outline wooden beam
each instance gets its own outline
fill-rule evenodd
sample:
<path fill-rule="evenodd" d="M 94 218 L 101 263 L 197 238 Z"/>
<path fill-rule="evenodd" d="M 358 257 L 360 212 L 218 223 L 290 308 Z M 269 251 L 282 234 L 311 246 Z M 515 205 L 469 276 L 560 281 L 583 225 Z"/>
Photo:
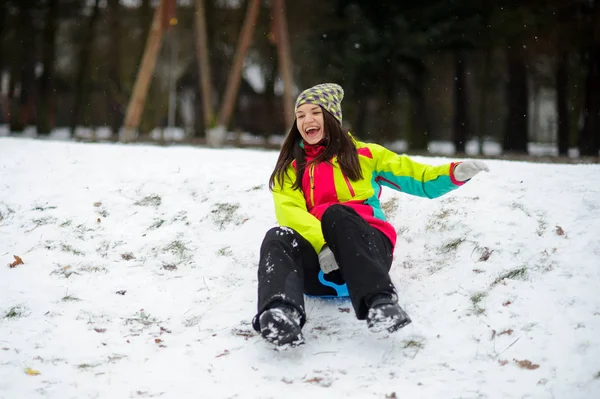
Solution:
<path fill-rule="evenodd" d="M 144 107 L 149 86 L 155 66 L 162 40 L 163 34 L 163 22 L 162 18 L 165 2 L 167 0 L 161 0 L 155 11 L 151 27 L 148 36 L 141 65 L 136 78 L 132 96 L 130 99 L 126 113 L 124 128 L 121 137 L 121 141 L 131 141 L 136 139 L 137 131 Z"/>
<path fill-rule="evenodd" d="M 215 123 L 212 99 L 211 74 L 209 58 L 204 0 L 196 0 L 195 5 L 196 48 L 196 54 L 199 71 L 200 90 L 202 97 L 202 105 L 204 124 L 205 129 L 210 128 Z"/>
<path fill-rule="evenodd" d="M 293 90 L 292 64 L 289 46 L 288 31 L 286 17 L 284 0 L 273 0 L 273 8 L 276 31 L 276 41 L 278 52 L 278 65 L 280 78 L 283 80 L 284 87 L 283 96 L 283 102 L 286 126 L 294 122 L 294 114 L 293 110 L 294 102 L 292 90 Z"/>
<path fill-rule="evenodd" d="M 240 34 L 231 72 L 228 77 L 225 94 L 218 119 L 218 126 L 226 129 L 229 123 L 235 104 L 241 78 L 245 55 L 250 44 L 260 9 L 261 0 L 249 0 L 249 4 L 242 30 Z"/>

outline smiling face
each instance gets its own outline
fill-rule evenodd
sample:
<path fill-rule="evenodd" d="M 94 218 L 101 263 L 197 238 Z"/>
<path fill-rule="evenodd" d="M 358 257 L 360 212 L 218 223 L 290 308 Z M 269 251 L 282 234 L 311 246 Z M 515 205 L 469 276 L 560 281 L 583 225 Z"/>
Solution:
<path fill-rule="evenodd" d="M 305 142 L 309 144 L 315 144 L 321 141 L 325 136 L 323 113 L 322 108 L 318 105 L 306 103 L 298 107 L 296 113 L 296 124 L 297 128 Z"/>

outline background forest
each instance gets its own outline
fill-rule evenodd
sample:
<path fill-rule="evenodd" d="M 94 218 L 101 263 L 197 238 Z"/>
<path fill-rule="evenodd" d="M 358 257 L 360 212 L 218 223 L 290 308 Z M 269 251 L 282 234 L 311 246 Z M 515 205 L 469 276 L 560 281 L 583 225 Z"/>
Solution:
<path fill-rule="evenodd" d="M 177 0 L 168 6 L 169 15 L 138 127 L 141 138 L 158 128 L 177 127 L 187 139 L 201 143 L 209 129 L 223 123 L 228 131 L 238 131 L 265 138 L 284 135 L 292 119 L 285 107 L 285 73 L 293 84 L 287 101 L 306 87 L 326 81 L 337 82 L 345 88 L 344 117 L 346 126 L 363 139 L 379 142 L 403 141 L 410 152 L 426 151 L 433 140 L 451 141 L 456 153 L 463 153 L 468 142 L 498 142 L 504 154 L 528 154 L 532 142 L 551 146 L 553 154 L 597 159 L 600 148 L 600 0 L 509 1 L 497 0 L 407 0 L 403 1 L 337 0 L 267 1 L 215 0 Z M 12 136 L 33 128 L 37 136 L 49 135 L 55 129 L 65 129 L 76 139 L 78 128 L 104 129 L 112 139 L 118 139 L 141 65 L 158 0 L 3 0 L 0 5 L 0 122 Z M 233 97 L 231 118 L 217 118 L 227 99 L 225 94 L 239 44 L 249 40 L 238 89 Z M 275 26 L 274 5 L 285 8 L 286 38 Z M 250 34 L 242 28 L 253 4 L 260 9 Z M 289 65 L 282 61 L 281 39 L 289 43 Z M 205 44 L 208 56 L 204 69 L 199 49 Z M 202 72 L 208 73 L 208 91 L 202 91 Z"/>

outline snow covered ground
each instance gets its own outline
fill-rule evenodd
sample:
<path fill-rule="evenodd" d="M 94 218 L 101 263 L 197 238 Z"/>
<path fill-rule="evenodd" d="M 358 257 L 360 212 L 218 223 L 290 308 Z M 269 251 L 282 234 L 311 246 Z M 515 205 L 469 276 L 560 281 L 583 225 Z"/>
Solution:
<path fill-rule="evenodd" d="M 0 137 L 0 398 L 418 398 L 600 398 L 600 165 L 554 165 L 489 160 L 491 172 L 480 175 L 458 190 L 433 201 L 386 190 L 383 196 L 384 208 L 400 234 L 391 274 L 413 323 L 394 335 L 369 333 L 364 322 L 355 319 L 348 301 L 307 299 L 306 345 L 288 351 L 274 351 L 249 326 L 256 307 L 256 265 L 263 234 L 276 223 L 266 182 L 278 155 L 272 151 L 108 144 L 87 144 Z M 415 158 L 433 164 L 448 162 L 448 158 Z"/>

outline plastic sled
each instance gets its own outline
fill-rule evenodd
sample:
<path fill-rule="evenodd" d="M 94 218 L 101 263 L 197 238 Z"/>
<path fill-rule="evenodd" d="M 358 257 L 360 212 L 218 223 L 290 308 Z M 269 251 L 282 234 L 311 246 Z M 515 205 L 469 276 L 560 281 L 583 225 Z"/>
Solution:
<path fill-rule="evenodd" d="M 340 285 L 330 281 L 327 281 L 324 276 L 324 272 L 320 271 L 318 275 L 319 282 L 323 285 L 332 288 L 336 291 L 336 295 L 308 295 L 306 296 L 317 298 L 348 298 L 349 294 L 346 283 Z"/>

